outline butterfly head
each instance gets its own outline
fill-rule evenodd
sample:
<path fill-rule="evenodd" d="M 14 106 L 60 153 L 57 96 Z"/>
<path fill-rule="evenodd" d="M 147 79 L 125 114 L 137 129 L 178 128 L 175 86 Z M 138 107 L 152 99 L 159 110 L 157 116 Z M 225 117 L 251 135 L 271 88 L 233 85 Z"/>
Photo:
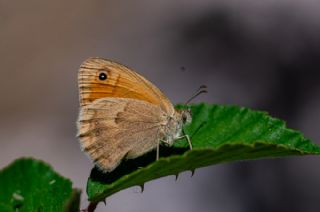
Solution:
<path fill-rule="evenodd" d="M 192 117 L 191 110 L 189 109 L 184 109 L 182 110 L 177 110 L 176 113 L 175 123 L 174 121 L 176 128 L 175 126 L 176 132 L 176 138 L 181 136 L 182 132 L 183 126 L 192 122 Z"/>
<path fill-rule="evenodd" d="M 187 124 L 191 123 L 192 119 L 192 112 L 190 108 L 183 110 L 181 110 L 179 111 L 181 115 L 182 124 Z"/>

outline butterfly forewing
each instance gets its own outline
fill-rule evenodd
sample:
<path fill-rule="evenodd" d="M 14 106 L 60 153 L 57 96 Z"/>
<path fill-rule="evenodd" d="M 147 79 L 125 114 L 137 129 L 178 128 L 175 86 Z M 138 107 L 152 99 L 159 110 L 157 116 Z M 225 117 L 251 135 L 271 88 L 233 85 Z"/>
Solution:
<path fill-rule="evenodd" d="M 157 87 L 140 75 L 126 67 L 118 63 L 99 58 L 89 58 L 81 65 L 78 76 L 80 100 L 80 105 L 84 106 L 89 104 L 95 100 L 106 97 L 112 97 L 136 99 L 145 101 L 158 106 L 165 112 L 169 114 L 174 114 L 174 108 L 169 100 Z M 102 81 L 99 77 L 101 73 L 106 75 Z"/>

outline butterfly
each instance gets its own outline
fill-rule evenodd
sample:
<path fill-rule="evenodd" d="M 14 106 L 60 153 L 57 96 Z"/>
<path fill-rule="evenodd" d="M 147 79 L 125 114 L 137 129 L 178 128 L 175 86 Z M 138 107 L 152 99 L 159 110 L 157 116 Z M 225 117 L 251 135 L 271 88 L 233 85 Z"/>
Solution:
<path fill-rule="evenodd" d="M 191 114 L 190 110 L 176 110 L 168 98 L 154 85 L 138 73 L 127 67 L 111 60 L 99 58 L 89 58 L 81 64 L 78 74 L 78 79 L 80 106 L 80 110 L 77 124 L 79 141 L 82 149 L 102 172 L 111 172 L 125 159 L 134 159 L 156 149 L 156 158 L 159 159 L 159 149 L 160 143 L 171 147 L 176 139 L 186 138 L 191 149 L 192 145 L 189 136 L 183 132 L 183 125 L 191 122 Z"/>

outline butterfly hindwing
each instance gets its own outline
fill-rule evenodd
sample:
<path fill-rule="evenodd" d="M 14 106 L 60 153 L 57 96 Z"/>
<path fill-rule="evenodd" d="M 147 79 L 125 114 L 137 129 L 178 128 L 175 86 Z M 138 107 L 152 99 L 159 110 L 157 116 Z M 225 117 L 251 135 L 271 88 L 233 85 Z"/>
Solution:
<path fill-rule="evenodd" d="M 96 164 L 104 171 L 111 171 L 125 158 L 135 158 L 155 148 L 158 144 L 159 140 L 164 133 L 161 124 L 165 121 L 163 113 L 159 106 L 153 105 L 147 102 L 139 100 L 120 98 L 101 98 L 82 108 L 80 112 L 78 123 L 78 134 L 82 148 Z"/>

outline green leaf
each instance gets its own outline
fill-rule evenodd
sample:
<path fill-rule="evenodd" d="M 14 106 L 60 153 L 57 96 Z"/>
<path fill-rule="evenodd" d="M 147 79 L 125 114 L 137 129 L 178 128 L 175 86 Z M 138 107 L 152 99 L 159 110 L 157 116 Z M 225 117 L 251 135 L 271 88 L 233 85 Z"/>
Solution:
<path fill-rule="evenodd" d="M 44 163 L 44 162 L 28 158 L 23 158 L 15 161 L 4 169 L 0 171 L 0 211 L 46 211 L 50 212 L 63 211 L 79 211 L 79 207 L 80 191 L 76 189 L 72 189 L 72 185 L 71 181 L 57 174 L 51 167 Z"/>
<path fill-rule="evenodd" d="M 13 210 L 10 206 L 0 203 L 0 211 L 3 212 L 12 212 Z"/>
<path fill-rule="evenodd" d="M 267 113 L 254 111 L 249 109 L 235 106 L 222 106 L 203 104 L 191 106 L 193 120 L 191 124 L 185 126 L 184 130 L 191 138 L 193 146 L 193 150 L 188 150 L 188 145 L 186 141 L 177 141 L 172 148 L 160 148 L 161 158 L 155 162 L 155 151 L 133 160 L 124 161 L 117 169 L 110 173 L 103 174 L 95 168 L 92 171 L 87 184 L 87 193 L 90 201 L 96 203 L 103 200 L 114 193 L 126 188 L 136 185 L 142 186 L 145 182 L 168 175 L 176 175 L 181 172 L 187 170 L 193 171 L 197 168 L 216 164 L 242 160 L 299 155 L 320 154 L 320 147 L 312 143 L 300 133 L 291 129 L 286 128 L 285 123 L 281 120 L 270 117 Z M 180 108 L 186 107 L 184 106 L 177 106 Z"/>

